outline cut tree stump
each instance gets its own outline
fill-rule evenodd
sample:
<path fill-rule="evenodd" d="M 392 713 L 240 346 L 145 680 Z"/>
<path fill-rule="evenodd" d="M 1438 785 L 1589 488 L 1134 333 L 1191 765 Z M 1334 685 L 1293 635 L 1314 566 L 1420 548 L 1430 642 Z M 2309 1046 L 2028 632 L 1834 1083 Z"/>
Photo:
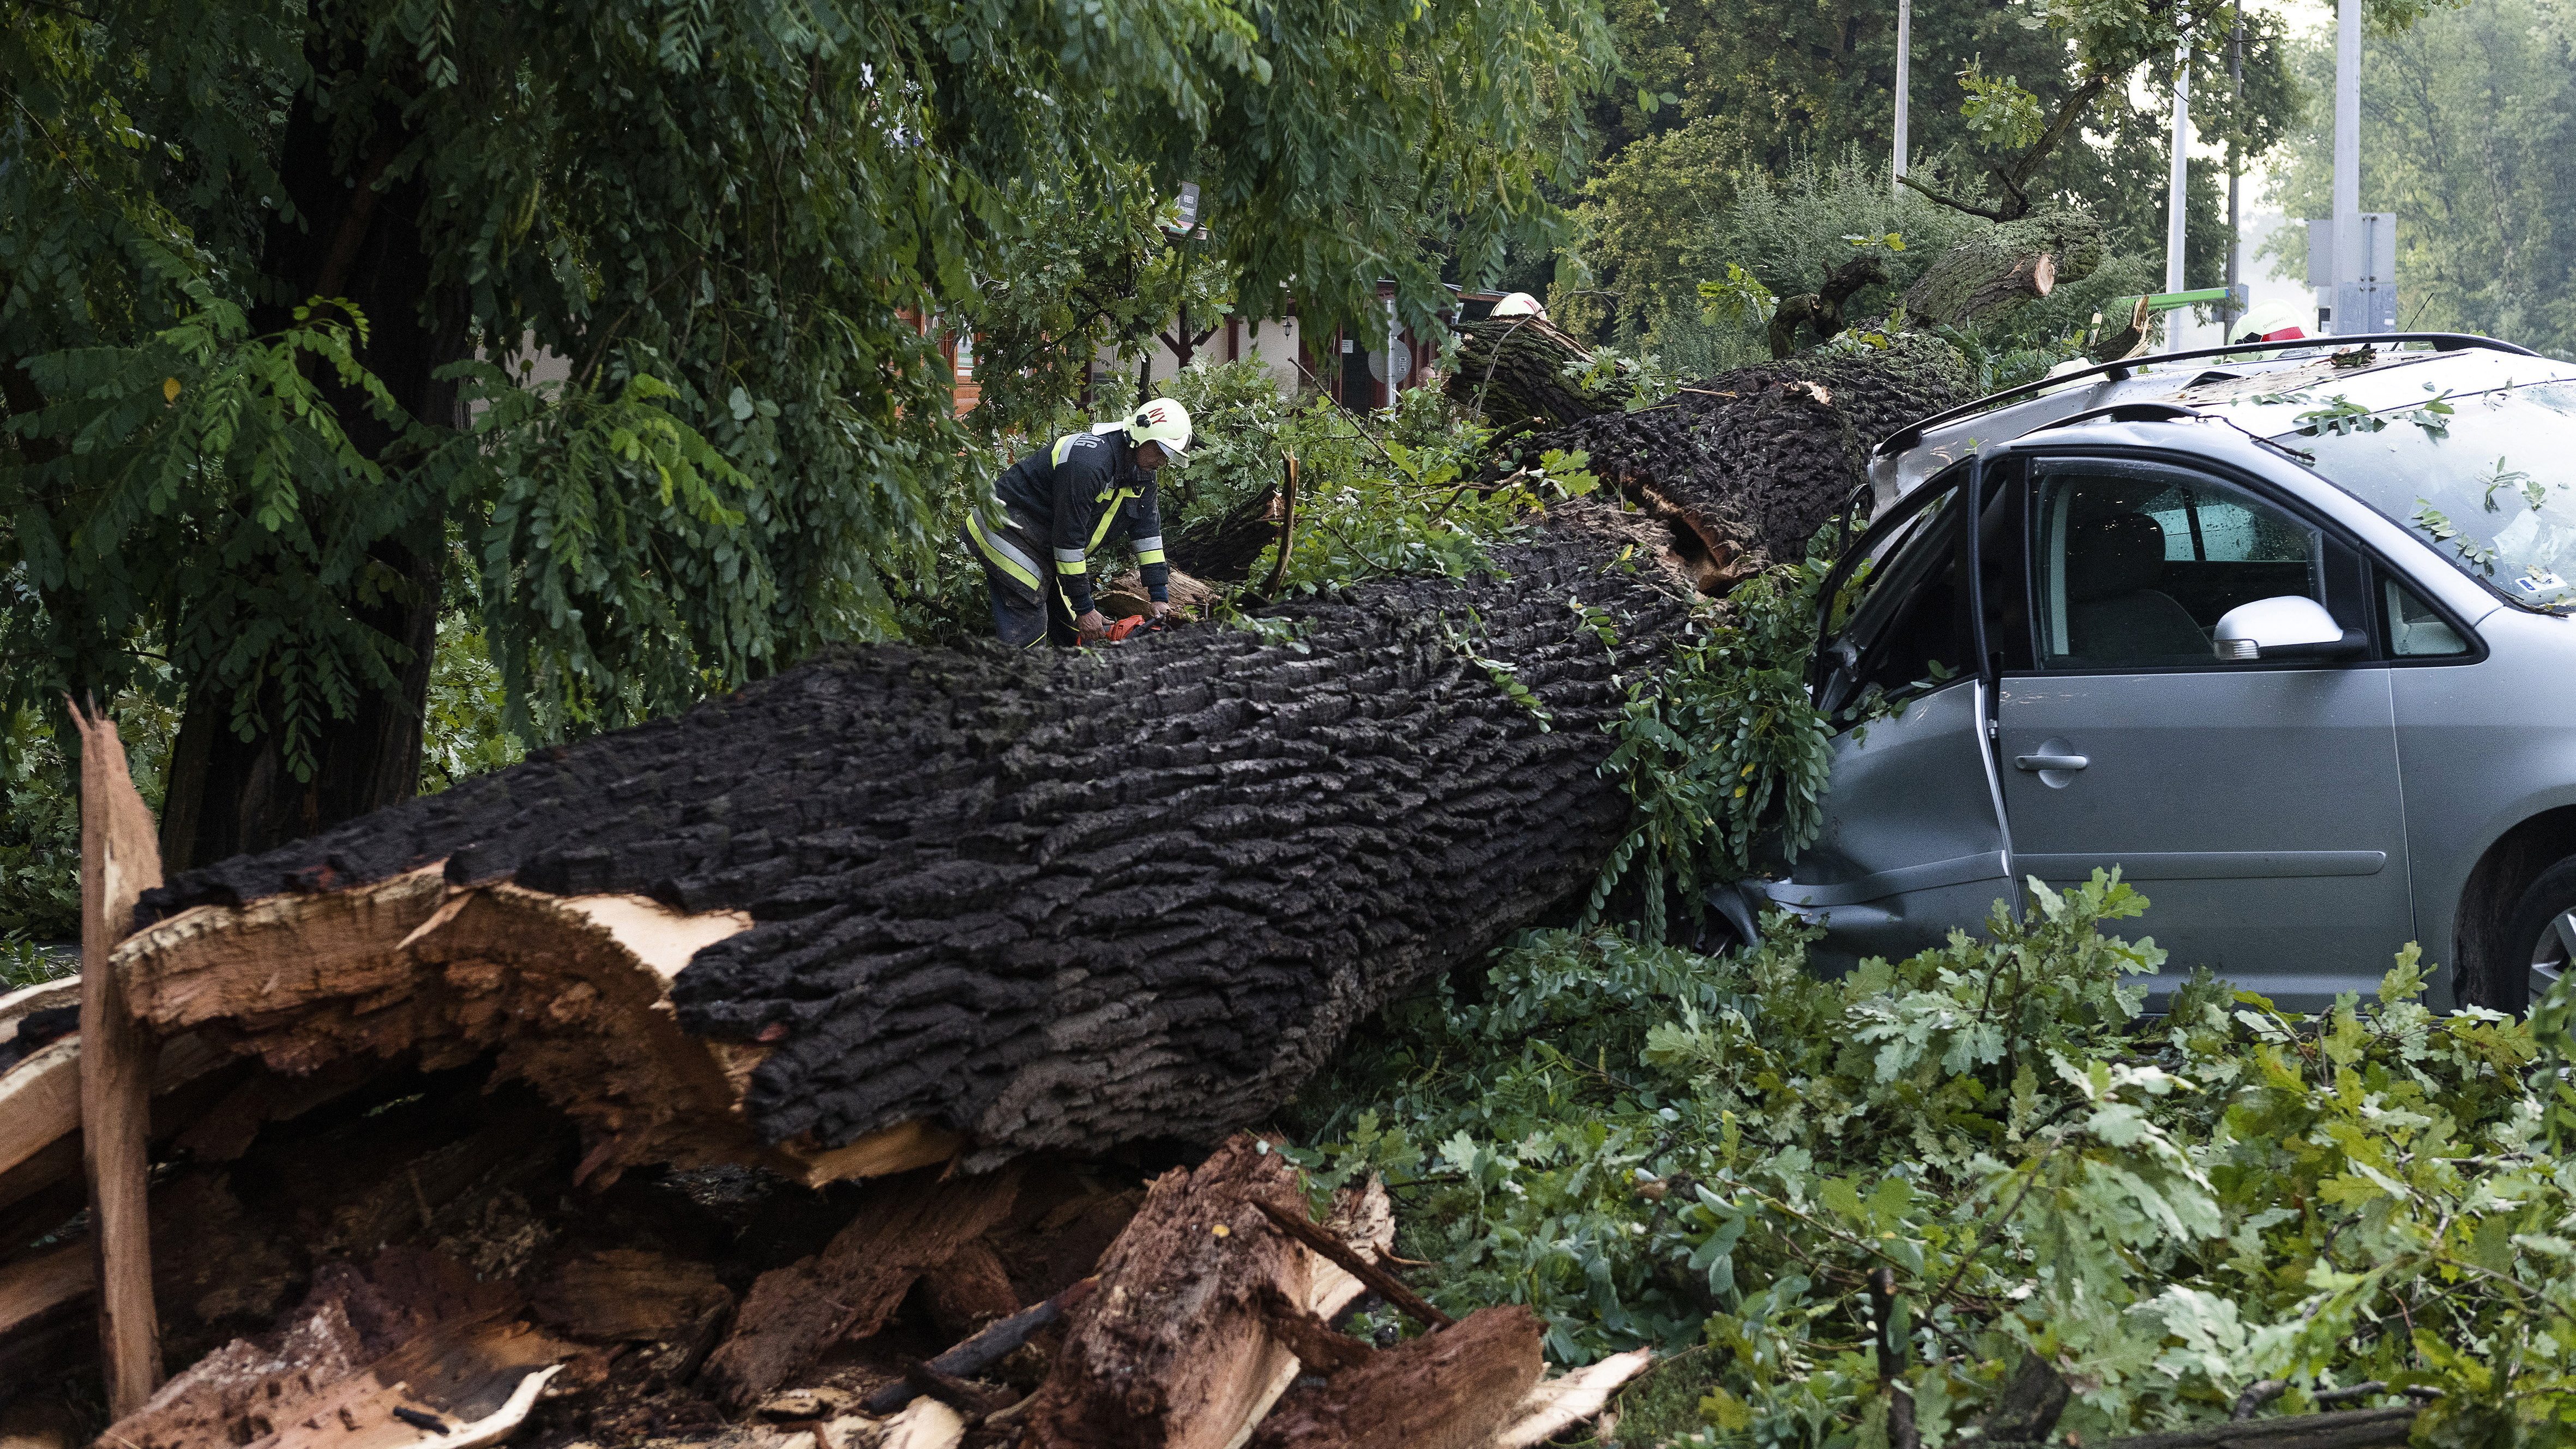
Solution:
<path fill-rule="evenodd" d="M 1293 1391 L 1257 1426 L 1246 1449 L 1482 1449 L 1514 1415 L 1541 1374 L 1543 1326 L 1525 1306 L 1511 1305 L 1479 1309 L 1453 1326 L 1376 1352 L 1358 1364 L 1333 1374 L 1320 1386 Z"/>
<path fill-rule="evenodd" d="M 1526 542 L 1496 550 L 1496 577 L 1382 579 L 1282 607 L 1296 639 L 1204 625 L 1080 655 L 869 647 L 812 663 L 668 721 L 604 736 L 270 852 L 186 873 L 146 900 L 151 923 L 119 949 L 115 964 L 151 1030 L 198 1030 L 289 1075 L 352 1059 L 448 1066 L 496 1053 L 501 1076 L 531 1081 L 583 1127 L 588 1182 L 638 1163 L 746 1163 L 817 1181 L 898 1171 L 964 1153 L 971 1170 L 1044 1149 L 1096 1153 L 1139 1139 L 1214 1141 L 1283 1103 L 1369 1011 L 1501 940 L 1585 884 L 1625 829 L 1628 801 L 1599 771 L 1627 686 L 1657 664 L 1689 614 L 1689 582 L 1665 566 L 1670 533 L 1639 516 L 1588 503 L 1559 509 Z M 1506 695 L 1483 660 L 1511 665 L 1528 702 Z"/>
<path fill-rule="evenodd" d="M 1269 1227 L 1255 1203 L 1267 1201 L 1302 1213 L 1301 1195 L 1290 1164 L 1249 1135 L 1237 1135 L 1194 1171 L 1175 1170 L 1154 1181 L 1143 1206 L 1102 1263 L 1098 1286 L 1070 1314 L 1066 1339 L 1051 1373 L 1022 1417 L 1032 1449 L 1223 1449 L 1260 1412 L 1287 1352 L 1268 1330 L 1261 1304 L 1266 1292 L 1308 1302 L 1311 1255 Z"/>
<path fill-rule="evenodd" d="M 859 1214 L 816 1256 L 761 1275 L 744 1298 L 733 1331 L 709 1358 L 701 1376 L 714 1398 L 739 1412 L 757 1404 L 843 1337 L 866 1337 L 881 1327 L 921 1275 L 950 1261 L 1009 1211 L 1016 1186 L 1015 1174 L 1007 1172 L 990 1177 L 957 1176 L 941 1182 L 927 1172 L 870 1183 Z"/>

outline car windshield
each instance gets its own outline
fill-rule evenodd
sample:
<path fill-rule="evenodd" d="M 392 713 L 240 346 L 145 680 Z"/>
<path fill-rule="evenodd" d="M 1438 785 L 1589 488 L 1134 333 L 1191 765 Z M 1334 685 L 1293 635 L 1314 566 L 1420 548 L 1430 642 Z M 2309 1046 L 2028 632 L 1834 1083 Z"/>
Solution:
<path fill-rule="evenodd" d="M 2317 389 L 2302 395 L 2311 408 L 2297 415 L 2302 427 L 2274 438 L 2275 443 L 2312 456 L 2315 471 L 2431 541 L 2451 562 L 2518 603 L 2539 609 L 2576 605 L 2576 381 L 2551 381 L 2498 388 L 2460 396 L 2432 395 L 2415 404 L 2371 412 Z"/>

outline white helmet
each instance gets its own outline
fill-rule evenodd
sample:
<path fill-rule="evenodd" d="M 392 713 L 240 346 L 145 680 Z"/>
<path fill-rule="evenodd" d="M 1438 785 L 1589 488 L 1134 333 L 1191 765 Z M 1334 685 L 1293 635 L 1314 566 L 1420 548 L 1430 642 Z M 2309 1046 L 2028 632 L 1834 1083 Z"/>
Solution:
<path fill-rule="evenodd" d="M 2273 301 L 2252 308 L 2229 325 L 2230 341 L 2236 343 L 2295 340 L 2306 337 L 2313 320 L 2313 309 L 2301 307 L 2291 302 Z"/>
<path fill-rule="evenodd" d="M 1159 444 L 1166 455 L 1175 460 L 1185 458 L 1192 441 L 1192 423 L 1188 410 L 1178 400 L 1163 398 L 1145 402 L 1123 425 L 1130 444 L 1140 446 L 1148 441 Z"/>
<path fill-rule="evenodd" d="M 1502 317 L 1534 315 L 1544 318 L 1546 314 L 1545 307 L 1533 295 L 1526 292 L 1514 292 L 1496 301 L 1489 314 L 1493 317 Z"/>

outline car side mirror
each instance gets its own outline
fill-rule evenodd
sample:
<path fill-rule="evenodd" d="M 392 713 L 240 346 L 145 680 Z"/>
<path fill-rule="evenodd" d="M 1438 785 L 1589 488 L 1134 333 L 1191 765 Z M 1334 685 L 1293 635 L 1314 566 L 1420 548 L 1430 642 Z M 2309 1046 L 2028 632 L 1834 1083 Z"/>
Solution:
<path fill-rule="evenodd" d="M 2345 630 L 2319 602 L 2300 594 L 2255 600 L 2232 609 L 2219 620 L 2213 632 L 2213 650 L 2217 658 L 2230 661 L 2263 660 L 2327 660 L 2357 657 L 2367 652 L 2367 636 L 2360 630 Z"/>

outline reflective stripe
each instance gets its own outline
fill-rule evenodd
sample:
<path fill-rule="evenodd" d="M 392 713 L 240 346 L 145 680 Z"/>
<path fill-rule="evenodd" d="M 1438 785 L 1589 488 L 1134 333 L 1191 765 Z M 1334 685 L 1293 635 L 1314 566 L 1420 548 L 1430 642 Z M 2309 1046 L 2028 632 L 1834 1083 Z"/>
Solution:
<path fill-rule="evenodd" d="M 1115 520 L 1124 502 L 1139 495 L 1135 490 L 1117 489 L 1102 494 L 1099 499 L 1106 505 L 1100 515 L 1090 540 L 1090 548 L 1097 549 L 1101 544 L 1109 528 Z"/>
<path fill-rule="evenodd" d="M 1079 433 L 1066 435 L 1057 440 L 1053 447 L 1051 455 L 1051 466 L 1060 466 L 1064 463 L 1071 449 L 1077 440 L 1088 435 Z"/>
<path fill-rule="evenodd" d="M 1060 562 L 1082 563 L 1088 556 L 1084 550 L 1078 549 L 1055 548 L 1052 555 Z"/>
<path fill-rule="evenodd" d="M 1136 554 L 1137 563 L 1142 566 L 1166 563 L 1166 558 L 1162 549 L 1139 549 Z"/>
<path fill-rule="evenodd" d="M 1163 540 L 1160 534 L 1133 540 L 1133 547 L 1141 553 L 1147 551 L 1159 552 L 1163 547 Z"/>
<path fill-rule="evenodd" d="M 998 533 L 987 530 L 977 514 L 970 512 L 967 517 L 966 526 L 968 533 L 990 561 L 1006 575 L 1034 590 L 1041 588 L 1035 562 Z"/>
<path fill-rule="evenodd" d="M 1055 562 L 1058 574 L 1076 576 L 1087 574 L 1087 562 L 1078 559 L 1070 561 L 1060 558 Z"/>

